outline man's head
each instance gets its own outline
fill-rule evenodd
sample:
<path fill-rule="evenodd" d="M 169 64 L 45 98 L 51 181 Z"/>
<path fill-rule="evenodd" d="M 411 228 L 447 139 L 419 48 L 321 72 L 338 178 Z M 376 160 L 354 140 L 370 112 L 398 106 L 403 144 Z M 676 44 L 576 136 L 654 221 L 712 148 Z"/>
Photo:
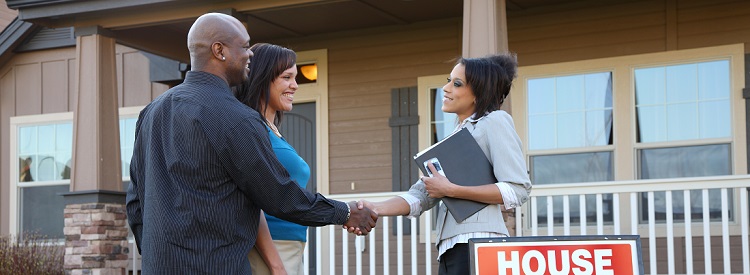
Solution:
<path fill-rule="evenodd" d="M 190 54 L 192 70 L 212 73 L 224 79 L 231 86 L 239 85 L 247 78 L 249 59 L 254 54 L 250 50 L 250 38 L 246 30 L 240 21 L 229 15 L 218 13 L 208 13 L 199 17 L 190 28 L 187 39 Z"/>

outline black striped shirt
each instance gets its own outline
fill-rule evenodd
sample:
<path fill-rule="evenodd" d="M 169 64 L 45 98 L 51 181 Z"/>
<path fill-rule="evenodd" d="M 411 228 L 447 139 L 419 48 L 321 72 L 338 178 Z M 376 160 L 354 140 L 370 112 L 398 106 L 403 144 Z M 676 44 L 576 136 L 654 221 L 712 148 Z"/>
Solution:
<path fill-rule="evenodd" d="M 348 212 L 345 204 L 299 188 L 276 158 L 273 152 L 260 114 L 236 100 L 226 82 L 213 74 L 190 71 L 183 82 L 160 96 L 142 110 L 136 125 L 136 136 L 130 169 L 131 183 L 127 192 L 127 208 L 128 220 L 142 256 L 144 274 L 250 274 L 250 267 L 246 256 L 256 240 L 260 208 L 271 215 L 303 225 L 314 226 L 345 223 Z"/>

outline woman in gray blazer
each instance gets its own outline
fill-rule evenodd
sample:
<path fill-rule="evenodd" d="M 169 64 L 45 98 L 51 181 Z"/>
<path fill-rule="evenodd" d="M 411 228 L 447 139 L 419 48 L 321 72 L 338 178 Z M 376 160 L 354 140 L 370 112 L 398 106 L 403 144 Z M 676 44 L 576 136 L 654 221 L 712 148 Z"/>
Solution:
<path fill-rule="evenodd" d="M 515 130 L 511 116 L 500 108 L 510 91 L 512 80 L 516 77 L 517 62 L 514 54 L 501 54 L 478 58 L 460 58 L 450 74 L 447 84 L 443 87 L 444 93 L 442 111 L 456 114 L 458 118 L 456 131 L 466 127 L 471 133 L 492 165 L 497 182 L 489 182 L 474 186 L 463 186 L 454 184 L 445 177 L 439 174 L 430 163 L 433 177 L 421 177 L 410 189 L 407 193 L 381 202 L 359 201 L 358 206 L 371 208 L 380 215 L 389 216 L 407 215 L 411 217 L 418 217 L 421 213 L 438 205 L 437 232 L 438 240 L 436 244 L 438 252 L 439 274 L 470 274 L 468 239 L 475 238 L 507 237 L 509 233 L 503 220 L 501 211 L 515 208 L 527 201 L 532 187 L 529 179 L 521 142 Z M 437 203 L 444 197 L 450 197 L 478 201 L 489 205 L 463 221 L 457 222 L 452 215 L 447 215 L 446 205 Z"/>

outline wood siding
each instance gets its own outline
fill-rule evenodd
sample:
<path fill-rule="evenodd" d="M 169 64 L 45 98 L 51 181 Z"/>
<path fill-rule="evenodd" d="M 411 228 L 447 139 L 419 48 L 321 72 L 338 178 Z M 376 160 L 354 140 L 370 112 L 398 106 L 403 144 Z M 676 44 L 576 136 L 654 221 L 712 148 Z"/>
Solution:
<path fill-rule="evenodd" d="M 517 52 L 520 66 L 544 64 L 608 57 L 704 47 L 740 43 L 750 44 L 750 2 L 734 0 L 703 1 L 699 0 L 665 0 L 663 1 L 627 1 L 616 3 L 605 1 L 589 1 L 508 12 L 509 44 L 510 51 Z"/>
<path fill-rule="evenodd" d="M 395 27 L 388 27 L 283 40 L 271 41 L 299 51 L 326 48 L 329 52 L 329 79 L 330 194 L 390 191 L 392 166 L 389 162 L 392 138 L 388 135 L 389 89 L 416 85 L 416 77 L 449 73 L 452 66 L 450 60 L 460 54 L 461 30 L 461 19 L 446 20 Z M 508 12 L 509 46 L 511 51 L 516 52 L 521 66 L 544 64 L 720 45 L 736 43 L 750 43 L 750 5 L 745 1 L 730 0 L 712 1 L 688 0 L 667 0 L 663 1 L 630 1 L 616 2 L 584 1 Z"/>
<path fill-rule="evenodd" d="M 376 192 L 391 192 L 392 174 L 391 129 L 387 121 L 391 116 L 391 89 L 417 85 L 417 77 L 426 75 L 447 74 L 453 66 L 451 59 L 460 54 L 460 20 L 455 19 L 398 27 L 379 28 L 358 32 L 349 32 L 292 40 L 274 42 L 299 51 L 327 48 L 329 60 L 329 136 L 330 194 Z"/>
<path fill-rule="evenodd" d="M 0 147 L 0 209 L 11 209 L 9 204 L 10 172 L 10 158 L 9 154 L 10 138 L 10 118 L 16 116 L 73 112 L 75 104 L 74 96 L 76 71 L 75 64 L 75 48 L 63 48 L 36 52 L 20 53 L 15 56 L 0 68 L 0 139 L 3 143 Z M 143 106 L 168 89 L 165 85 L 151 83 L 149 79 L 149 61 L 135 49 L 118 45 L 116 49 L 119 107 Z M 0 211 L 0 235 L 8 234 L 9 211 Z"/>
<path fill-rule="evenodd" d="M 0 0 L 0 30 L 4 29 L 4 28 L 12 22 L 16 17 L 18 13 L 17 10 L 13 10 L 8 8 L 5 0 Z"/>

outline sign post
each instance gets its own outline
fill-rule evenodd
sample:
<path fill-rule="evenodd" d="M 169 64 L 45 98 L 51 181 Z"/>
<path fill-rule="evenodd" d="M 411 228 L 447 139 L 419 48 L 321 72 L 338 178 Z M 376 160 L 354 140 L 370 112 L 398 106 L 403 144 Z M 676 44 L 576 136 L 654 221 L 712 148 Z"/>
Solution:
<path fill-rule="evenodd" d="M 555 275 L 562 274 L 591 275 L 632 275 L 644 274 L 642 261 L 640 237 L 636 235 L 596 235 L 592 236 L 549 236 L 527 237 L 485 238 L 469 239 L 472 274 L 485 275 L 495 275 L 546 274 Z"/>

